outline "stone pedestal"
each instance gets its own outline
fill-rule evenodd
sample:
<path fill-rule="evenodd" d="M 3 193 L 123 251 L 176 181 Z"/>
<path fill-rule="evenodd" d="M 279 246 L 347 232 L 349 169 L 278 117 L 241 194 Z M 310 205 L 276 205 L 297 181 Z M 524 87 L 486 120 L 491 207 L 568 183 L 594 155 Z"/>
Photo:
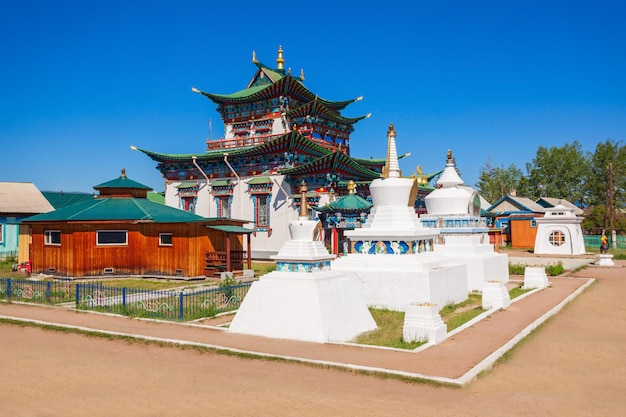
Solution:
<path fill-rule="evenodd" d="M 510 297 L 508 292 L 504 283 L 500 281 L 487 281 L 483 287 L 482 300 L 482 308 L 488 310 L 493 308 L 506 309 L 510 304 Z"/>
<path fill-rule="evenodd" d="M 447 326 L 442 320 L 439 314 L 439 309 L 438 305 L 430 303 L 421 303 L 419 304 L 411 304 L 406 307 L 405 317 L 403 331 L 403 340 L 406 342 L 423 341 L 427 341 L 433 344 L 438 344 L 447 339 Z"/>
<path fill-rule="evenodd" d="M 545 288 L 549 286 L 549 282 L 544 267 L 525 267 L 524 283 L 523 288 L 526 289 L 541 289 Z"/>
<path fill-rule="evenodd" d="M 595 263 L 596 265 L 601 266 L 615 266 L 615 264 L 613 261 L 613 255 L 611 254 L 598 254 L 598 259 Z"/>

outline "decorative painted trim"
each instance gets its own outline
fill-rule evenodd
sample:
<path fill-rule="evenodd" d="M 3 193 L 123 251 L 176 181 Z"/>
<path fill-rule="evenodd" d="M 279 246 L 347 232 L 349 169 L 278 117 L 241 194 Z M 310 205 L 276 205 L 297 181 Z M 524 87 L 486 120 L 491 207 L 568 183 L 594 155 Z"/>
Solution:
<path fill-rule="evenodd" d="M 420 239 L 422 240 L 408 241 L 356 241 L 353 246 L 353 253 L 368 254 L 391 254 L 395 255 L 418 254 L 430 252 L 434 252 L 434 239 Z"/>
<path fill-rule="evenodd" d="M 286 272 L 303 272 L 310 273 L 330 270 L 330 260 L 326 260 L 322 261 L 316 261 L 310 262 L 298 261 L 294 262 L 284 261 L 277 261 L 277 271 Z"/>

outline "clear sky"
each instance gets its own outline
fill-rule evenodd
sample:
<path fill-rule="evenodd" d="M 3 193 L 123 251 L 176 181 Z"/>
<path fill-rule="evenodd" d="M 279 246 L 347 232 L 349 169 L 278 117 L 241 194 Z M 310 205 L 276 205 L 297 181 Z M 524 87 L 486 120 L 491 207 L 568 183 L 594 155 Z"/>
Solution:
<path fill-rule="evenodd" d="M 223 136 L 223 125 L 213 103 L 190 90 L 192 86 L 212 93 L 230 93 L 244 88 L 257 69 L 251 62 L 252 50 L 260 61 L 274 68 L 278 45 L 284 48 L 285 65 L 298 75 L 303 67 L 306 87 L 326 100 L 341 101 L 363 96 L 363 100 L 349 106 L 342 114 L 351 118 L 371 113 L 371 118 L 358 122 L 350 142 L 353 157 L 385 158 L 387 128 L 392 121 L 396 128 L 398 153 L 412 152 L 401 164 L 404 174 L 410 174 L 419 164 L 426 173 L 444 168 L 446 151 L 451 148 L 466 184 L 474 185 L 488 157 L 494 166 L 524 165 L 534 157 L 538 146 L 560 146 L 577 140 L 590 152 L 600 140 L 626 140 L 626 3 L 617 1 L 378 1 L 299 1 L 285 2 L 233 1 L 7 1 L 0 3 L 0 181 L 33 181 L 40 190 L 93 192 L 92 186 L 116 178 L 124 167 L 129 177 L 162 192 L 163 182 L 153 160 L 130 149 L 130 145 L 162 153 L 203 153 L 211 119 L 213 139 Z"/>

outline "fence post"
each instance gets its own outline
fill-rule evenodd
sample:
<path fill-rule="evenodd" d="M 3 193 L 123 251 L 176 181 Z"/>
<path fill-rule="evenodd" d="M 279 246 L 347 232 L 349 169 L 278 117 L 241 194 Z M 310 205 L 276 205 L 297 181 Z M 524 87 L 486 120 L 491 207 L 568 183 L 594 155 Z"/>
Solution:
<path fill-rule="evenodd" d="M 184 316 L 183 309 L 184 302 L 183 301 L 184 294 L 181 290 L 181 292 L 179 292 L 179 320 L 182 321 Z"/>
<path fill-rule="evenodd" d="M 76 284 L 75 299 L 75 308 L 78 308 L 79 304 L 79 294 L 82 284 L 78 283 Z"/>
<path fill-rule="evenodd" d="M 7 281 L 7 299 L 10 300 L 12 295 L 11 292 L 11 282 L 12 282 L 10 278 Z"/>
<path fill-rule="evenodd" d="M 51 293 L 51 286 L 52 282 L 51 281 L 47 281 L 46 284 L 46 302 L 50 303 Z"/>
<path fill-rule="evenodd" d="M 122 290 L 122 305 L 124 309 L 126 306 L 126 287 L 123 287 Z"/>

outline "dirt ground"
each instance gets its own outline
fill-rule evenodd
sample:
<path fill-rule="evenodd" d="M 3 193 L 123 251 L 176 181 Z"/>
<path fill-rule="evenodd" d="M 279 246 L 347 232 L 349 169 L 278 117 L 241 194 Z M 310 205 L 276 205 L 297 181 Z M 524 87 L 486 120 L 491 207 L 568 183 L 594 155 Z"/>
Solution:
<path fill-rule="evenodd" d="M 464 388 L 442 387 L 307 365 L 270 360 L 250 359 L 215 353 L 204 353 L 193 350 L 98 338 L 0 323 L 0 416 L 164 416 L 169 415 L 186 416 L 207 415 L 230 416 L 609 416 L 626 415 L 626 397 L 624 393 L 626 347 L 626 308 L 622 302 L 626 291 L 626 262 L 621 261 L 618 268 L 590 267 L 573 275 L 597 278 L 596 282 L 522 343 L 505 362 L 501 363 Z"/>

